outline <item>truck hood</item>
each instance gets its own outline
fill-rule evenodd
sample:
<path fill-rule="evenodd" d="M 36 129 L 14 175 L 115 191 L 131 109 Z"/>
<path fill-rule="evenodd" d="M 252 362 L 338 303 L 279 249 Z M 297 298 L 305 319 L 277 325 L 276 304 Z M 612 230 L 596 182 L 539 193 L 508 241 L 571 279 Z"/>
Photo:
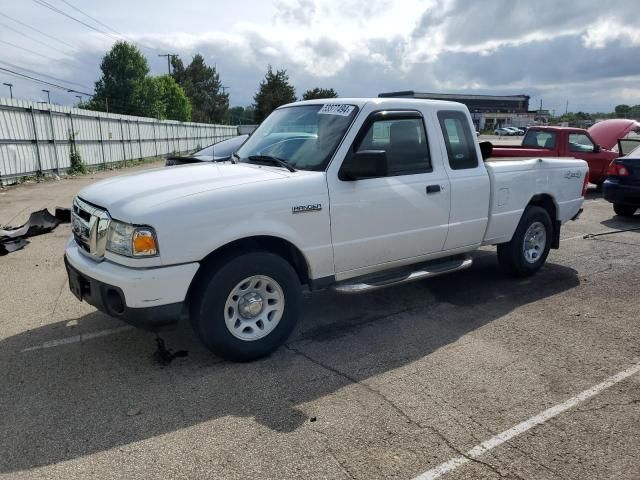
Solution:
<path fill-rule="evenodd" d="M 624 119 L 611 119 L 597 123 L 588 129 L 590 136 L 605 149 L 612 150 L 617 143 L 618 139 L 622 138 L 631 132 L 640 132 L 640 123 L 634 120 Z"/>
<path fill-rule="evenodd" d="M 246 164 L 214 163 L 202 163 L 166 168 L 160 168 L 138 173 L 115 177 L 98 182 L 80 191 L 78 195 L 83 199 L 100 207 L 106 208 L 113 218 L 129 222 L 138 214 L 158 206 L 181 198 L 215 190 L 237 187 L 243 185 L 286 178 L 287 176 L 306 173 L 302 172 L 291 173 L 281 168 Z"/>

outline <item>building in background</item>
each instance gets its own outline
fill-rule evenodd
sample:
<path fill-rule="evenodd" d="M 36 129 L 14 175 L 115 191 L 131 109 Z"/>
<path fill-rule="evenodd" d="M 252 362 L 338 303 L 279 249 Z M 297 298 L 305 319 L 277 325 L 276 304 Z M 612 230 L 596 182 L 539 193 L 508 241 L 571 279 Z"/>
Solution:
<path fill-rule="evenodd" d="M 452 101 L 461 103 L 467 106 L 471 114 L 472 119 L 478 131 L 489 130 L 505 126 L 526 127 L 532 125 L 547 125 L 550 115 L 548 110 L 529 110 L 529 103 L 530 97 L 526 95 L 510 95 L 506 96 L 484 95 L 450 94 L 426 93 L 411 91 L 400 91 L 396 92 L 379 93 L 379 97 L 415 98 Z"/>

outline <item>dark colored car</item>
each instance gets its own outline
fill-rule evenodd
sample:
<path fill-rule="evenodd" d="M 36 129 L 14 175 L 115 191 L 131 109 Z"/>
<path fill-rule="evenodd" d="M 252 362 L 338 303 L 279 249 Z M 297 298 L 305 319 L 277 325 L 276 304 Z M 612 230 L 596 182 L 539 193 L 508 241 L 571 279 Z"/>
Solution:
<path fill-rule="evenodd" d="M 633 216 L 638 208 L 640 208 L 640 140 L 633 140 L 627 139 L 618 143 L 618 151 L 623 154 L 629 151 L 629 153 L 612 161 L 608 171 L 608 176 L 603 185 L 603 194 L 605 199 L 613 204 L 614 211 L 617 215 L 629 217 Z M 630 145 L 634 145 L 636 148 L 630 149 Z"/>
<path fill-rule="evenodd" d="M 245 134 L 237 136 L 218 142 L 187 156 L 176 156 L 168 157 L 166 161 L 166 166 L 180 165 L 193 163 L 206 162 L 217 162 L 229 160 L 232 154 L 239 149 L 242 144 L 246 141 L 249 136 Z"/>

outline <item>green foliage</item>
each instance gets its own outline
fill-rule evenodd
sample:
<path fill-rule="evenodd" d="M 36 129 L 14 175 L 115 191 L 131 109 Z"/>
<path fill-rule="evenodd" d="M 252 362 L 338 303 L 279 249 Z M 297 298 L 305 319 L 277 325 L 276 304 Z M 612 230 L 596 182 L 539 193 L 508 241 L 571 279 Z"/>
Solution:
<path fill-rule="evenodd" d="M 322 99 L 327 98 L 338 98 L 338 93 L 332 88 L 327 89 L 321 88 L 315 87 L 317 88 L 310 89 L 304 92 L 302 96 L 302 100 Z"/>
<path fill-rule="evenodd" d="M 69 129 L 68 135 L 70 147 L 70 167 L 68 171 L 71 174 L 83 174 L 87 172 L 87 168 L 82 159 L 77 147 L 75 140 L 75 132 Z"/>
<path fill-rule="evenodd" d="M 221 122 L 226 119 L 229 106 L 228 94 L 221 93 L 222 87 L 219 75 L 214 67 L 207 66 L 202 55 L 198 54 L 193 57 L 191 63 L 185 68 L 181 59 L 173 56 L 172 63 L 174 71 L 172 75 L 175 80 L 184 90 L 192 106 L 191 118 L 194 122 L 213 123 Z"/>
<path fill-rule="evenodd" d="M 134 45 L 126 42 L 117 42 L 105 56 L 101 64 L 102 76 L 95 84 L 95 94 L 89 102 L 79 104 L 80 107 L 94 110 L 131 115 L 148 116 L 161 119 L 169 119 L 183 121 L 189 121 L 191 117 L 191 105 L 184 91 L 171 76 L 167 75 L 157 77 L 149 76 L 149 68 L 146 59 Z"/>
<path fill-rule="evenodd" d="M 171 76 L 167 75 L 155 77 L 147 77 L 144 81 L 141 90 L 142 115 L 153 117 L 160 119 L 167 119 L 183 121 L 190 121 L 191 117 L 191 105 L 184 91 Z"/>
<path fill-rule="evenodd" d="M 273 110 L 282 105 L 296 101 L 295 92 L 295 88 L 289 84 L 289 79 L 286 70 L 278 70 L 274 73 L 270 64 L 264 79 L 260 84 L 259 89 L 254 98 L 255 113 L 254 118 L 259 123 L 263 121 Z"/>
<path fill-rule="evenodd" d="M 142 107 L 141 89 L 149 71 L 147 60 L 134 45 L 123 41 L 118 41 L 104 57 L 101 64 L 102 77 L 95 84 L 95 93 L 88 105 L 93 110 L 106 111 L 108 106 L 108 111 L 115 113 L 139 115 L 143 114 Z"/>
<path fill-rule="evenodd" d="M 624 118 L 626 118 L 630 115 L 631 111 L 631 107 L 630 106 L 625 104 L 620 104 L 622 105 L 617 105 L 614 110 L 617 116 Z"/>
<path fill-rule="evenodd" d="M 228 111 L 227 120 L 229 124 L 237 125 L 244 124 L 255 124 L 254 116 L 255 110 L 252 106 L 244 107 L 240 106 L 236 106 L 229 109 Z"/>

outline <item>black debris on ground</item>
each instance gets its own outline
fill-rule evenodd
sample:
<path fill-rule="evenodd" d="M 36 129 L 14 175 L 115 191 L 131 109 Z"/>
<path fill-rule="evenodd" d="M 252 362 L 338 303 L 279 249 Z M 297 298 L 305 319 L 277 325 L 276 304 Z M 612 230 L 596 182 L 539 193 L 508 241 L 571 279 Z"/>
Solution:
<path fill-rule="evenodd" d="M 25 238 L 44 234 L 50 232 L 60 224 L 70 222 L 70 210 L 61 207 L 57 207 L 55 216 L 50 213 L 48 209 L 32 212 L 28 220 L 25 224 L 15 227 L 8 226 L 0 229 L 0 256 L 22 249 L 29 243 Z"/>
<path fill-rule="evenodd" d="M 162 366 L 168 366 L 175 358 L 184 357 L 188 356 L 189 351 L 185 350 L 180 350 L 174 353 L 170 349 L 166 347 L 164 340 L 160 337 L 156 335 L 156 339 L 157 348 L 153 355 L 155 360 Z"/>
<path fill-rule="evenodd" d="M 0 241 L 0 256 L 3 256 L 23 248 L 31 242 L 23 238 L 19 237 L 14 239 L 10 238 Z"/>

